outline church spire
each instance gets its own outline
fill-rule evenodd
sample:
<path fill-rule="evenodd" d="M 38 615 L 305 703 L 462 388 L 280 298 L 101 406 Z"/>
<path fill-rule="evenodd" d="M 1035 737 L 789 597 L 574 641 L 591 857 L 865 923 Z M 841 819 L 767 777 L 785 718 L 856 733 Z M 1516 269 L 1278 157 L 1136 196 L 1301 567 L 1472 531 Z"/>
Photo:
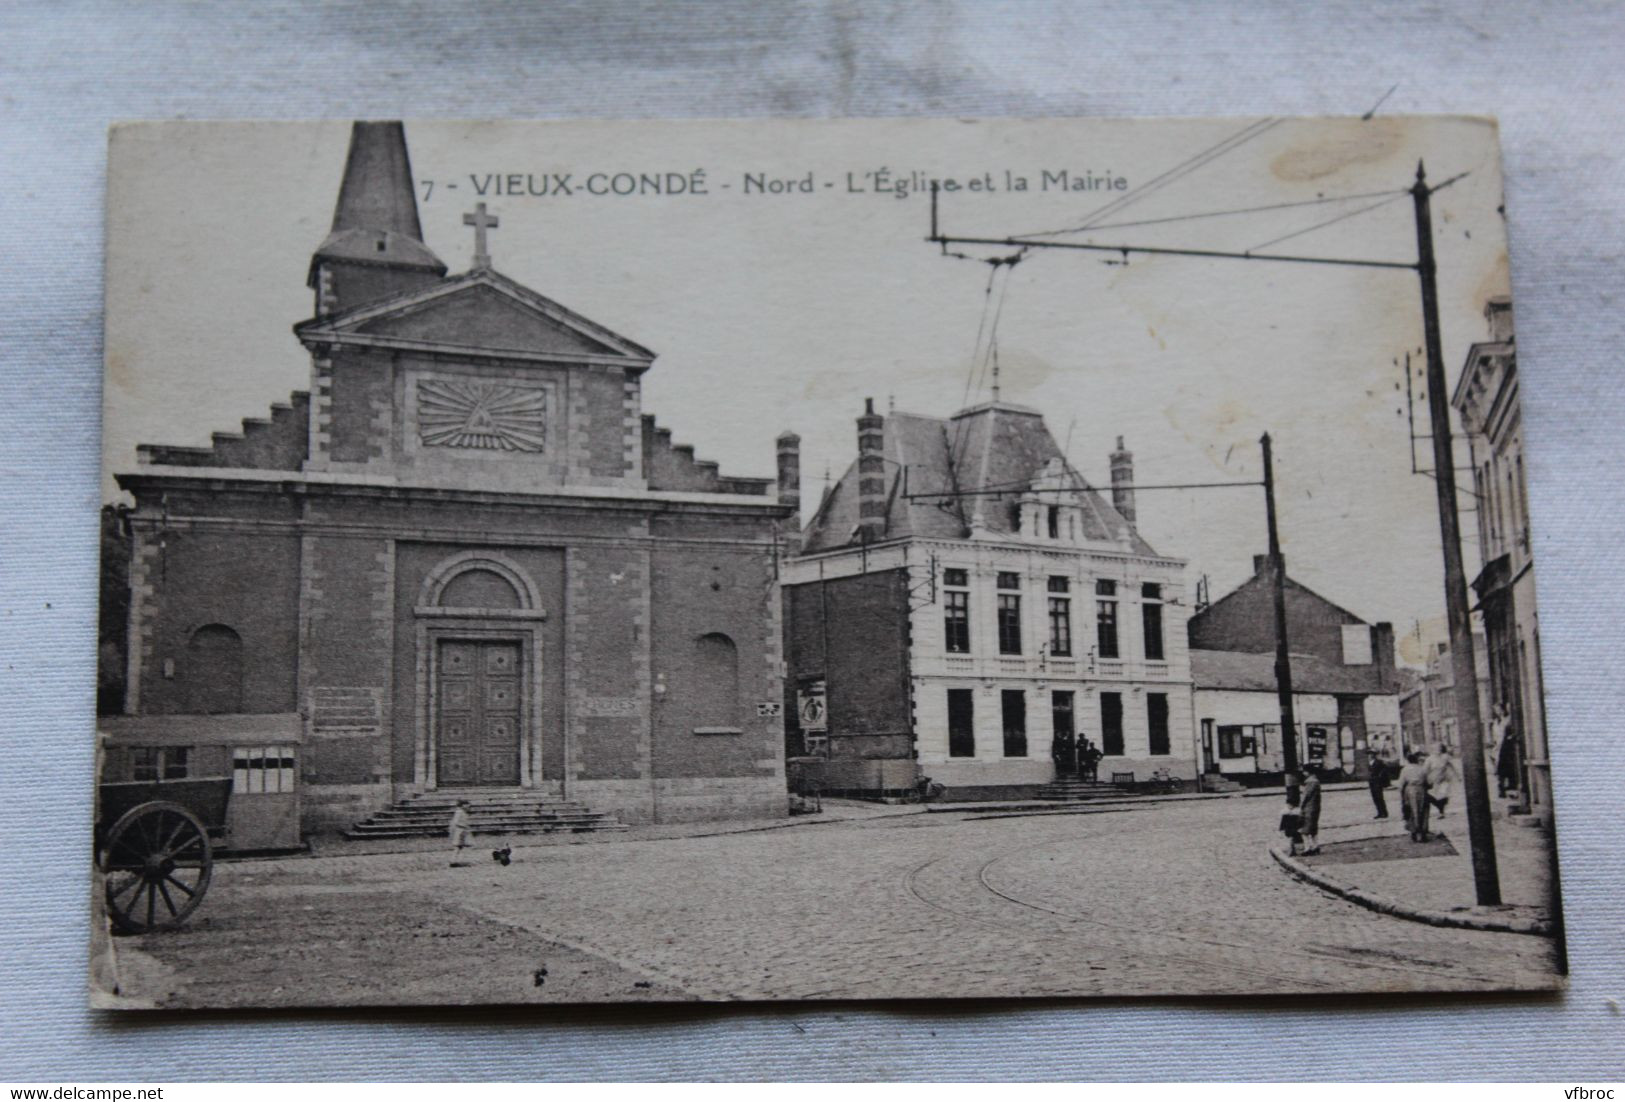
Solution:
<path fill-rule="evenodd" d="M 380 230 L 405 235 L 421 243 L 422 232 L 417 210 L 403 124 L 399 121 L 383 122 L 356 121 L 353 125 L 348 157 L 332 225 L 332 233 L 356 229 Z"/>
<path fill-rule="evenodd" d="M 316 314 L 329 315 L 371 301 L 422 288 L 444 276 L 447 268 L 423 242 L 404 130 L 401 122 L 357 122 L 353 124 L 349 150 L 330 233 L 313 256 L 307 283 L 316 293 Z"/>

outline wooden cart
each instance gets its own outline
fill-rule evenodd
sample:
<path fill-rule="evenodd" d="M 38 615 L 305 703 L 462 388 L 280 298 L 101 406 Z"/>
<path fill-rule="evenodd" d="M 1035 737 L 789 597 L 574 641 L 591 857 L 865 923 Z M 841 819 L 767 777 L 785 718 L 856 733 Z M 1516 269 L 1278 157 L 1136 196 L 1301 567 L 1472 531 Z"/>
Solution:
<path fill-rule="evenodd" d="M 99 785 L 95 859 L 103 878 L 107 913 L 119 933 L 139 933 L 177 928 L 197 909 L 207 890 L 212 874 L 215 844 L 224 840 L 232 781 L 231 777 L 159 781 L 105 782 Z"/>

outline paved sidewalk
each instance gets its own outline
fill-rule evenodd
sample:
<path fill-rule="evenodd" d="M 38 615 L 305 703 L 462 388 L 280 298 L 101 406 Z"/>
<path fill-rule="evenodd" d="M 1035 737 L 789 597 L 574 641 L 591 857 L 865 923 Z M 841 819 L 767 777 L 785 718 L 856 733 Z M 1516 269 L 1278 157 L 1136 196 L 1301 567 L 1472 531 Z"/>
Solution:
<path fill-rule="evenodd" d="M 965 802 L 941 801 L 925 805 L 926 810 L 933 813 L 953 813 L 980 814 L 1004 812 L 1022 813 L 1033 812 L 1073 813 L 1094 809 L 1176 802 L 1209 801 L 1272 797 L 1278 800 L 1284 797 L 1284 786 L 1247 788 L 1229 792 L 1144 793 L 1093 797 L 1076 801 L 1042 800 L 969 801 Z M 1334 782 L 1323 785 L 1325 792 L 1368 791 L 1364 782 Z"/>
<path fill-rule="evenodd" d="M 1456 808 L 1430 822 L 1430 832 L 1446 842 L 1411 843 L 1391 798 L 1392 818 L 1372 822 L 1369 803 L 1356 809 L 1343 800 L 1323 818 L 1319 855 L 1287 859 L 1284 839 L 1271 849 L 1286 870 L 1361 904 L 1418 921 L 1524 933 L 1551 933 L 1558 919 L 1551 883 L 1552 843 L 1548 829 L 1518 825 L 1497 813 L 1494 829 L 1502 906 L 1478 907 L 1464 811 Z"/>

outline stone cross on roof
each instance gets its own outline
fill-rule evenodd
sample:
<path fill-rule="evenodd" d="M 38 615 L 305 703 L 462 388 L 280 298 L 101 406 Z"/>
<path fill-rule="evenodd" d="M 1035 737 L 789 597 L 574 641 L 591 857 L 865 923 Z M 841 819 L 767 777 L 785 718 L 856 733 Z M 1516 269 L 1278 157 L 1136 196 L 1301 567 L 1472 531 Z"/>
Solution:
<path fill-rule="evenodd" d="M 488 250 L 486 233 L 488 229 L 493 229 L 499 226 L 498 217 L 487 213 L 484 202 L 478 202 L 474 212 L 463 214 L 463 225 L 475 227 L 475 249 L 473 261 L 473 268 L 480 269 L 491 267 L 491 259 Z"/>

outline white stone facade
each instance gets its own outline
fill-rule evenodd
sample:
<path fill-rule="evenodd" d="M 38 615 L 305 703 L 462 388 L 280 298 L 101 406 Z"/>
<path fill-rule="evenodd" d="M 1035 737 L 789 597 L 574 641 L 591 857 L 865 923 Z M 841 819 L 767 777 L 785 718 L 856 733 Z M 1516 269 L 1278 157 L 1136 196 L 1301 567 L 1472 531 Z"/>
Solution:
<path fill-rule="evenodd" d="M 950 787 L 1038 785 L 1054 780 L 1055 693 L 1071 693 L 1075 734 L 1106 749 L 1102 696 L 1115 693 L 1121 708 L 1122 750 L 1100 761 L 1099 777 L 1108 782 L 1114 773 L 1133 773 L 1136 780 L 1148 780 L 1159 769 L 1188 780 L 1197 773 L 1186 626 L 1189 610 L 1184 561 L 1121 550 L 1074 546 L 1059 538 L 979 535 L 966 539 L 917 538 L 863 549 L 847 549 L 790 561 L 783 579 L 786 585 L 860 572 L 906 568 L 910 582 L 909 666 L 915 754 L 920 773 Z M 950 746 L 950 690 L 971 693 L 972 745 Z M 1006 743 L 1004 694 L 1021 692 L 1025 715 L 1025 749 Z M 949 650 L 948 607 L 952 591 L 965 594 L 968 648 Z M 1006 653 L 1013 639 L 1000 637 L 1000 596 L 1019 599 L 1019 653 Z M 1116 657 L 1101 654 L 1099 602 L 1116 604 Z M 1152 752 L 1151 697 L 1161 695 L 1166 706 L 1166 752 Z M 1148 657 L 1144 607 L 1150 602 L 1160 608 L 1161 658 Z M 1065 601 L 1068 631 L 1052 639 L 1050 600 Z M 1099 581 L 1113 582 L 1116 592 L 1108 599 L 1095 592 Z M 1051 579 L 1065 579 L 1065 592 L 1051 590 Z M 1156 587 L 1157 598 L 1145 597 L 1147 585 Z"/>

